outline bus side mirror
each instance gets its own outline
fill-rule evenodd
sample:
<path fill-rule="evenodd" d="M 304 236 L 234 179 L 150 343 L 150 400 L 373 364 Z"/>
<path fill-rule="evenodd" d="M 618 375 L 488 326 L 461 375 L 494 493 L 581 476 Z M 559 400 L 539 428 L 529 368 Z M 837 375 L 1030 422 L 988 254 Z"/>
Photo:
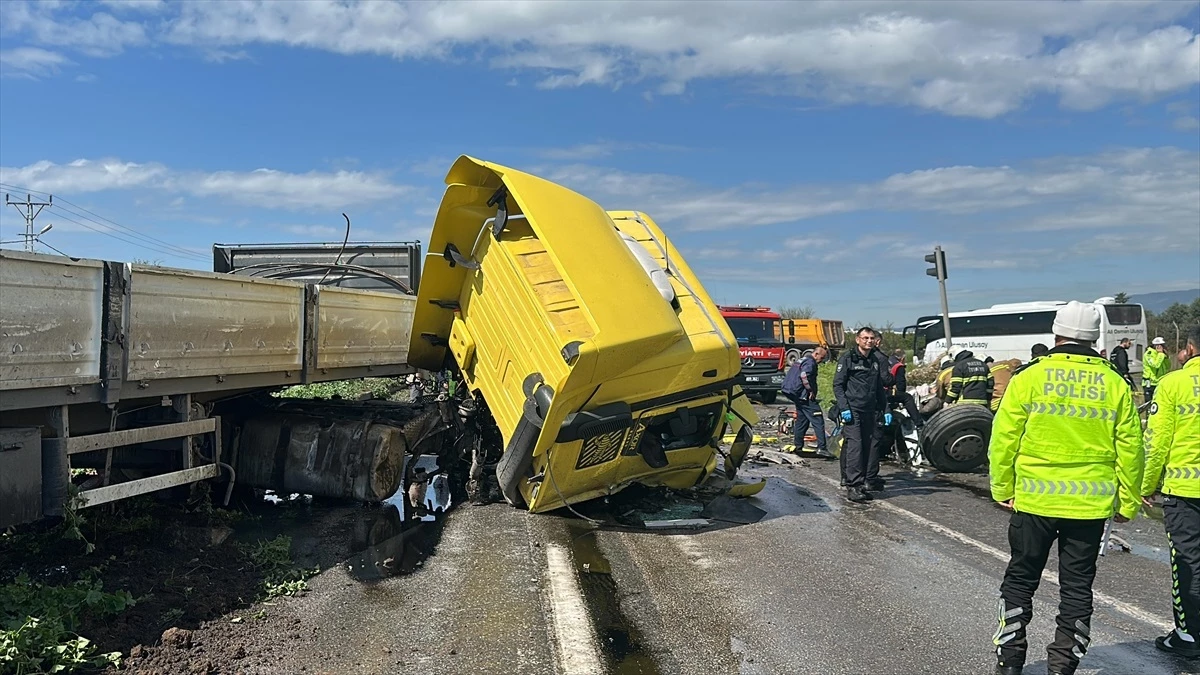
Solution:
<path fill-rule="evenodd" d="M 788 334 L 794 338 L 790 341 L 794 343 L 795 324 L 794 321 L 789 319 L 787 322 Z"/>
<path fill-rule="evenodd" d="M 793 337 L 789 337 L 788 340 L 789 344 L 795 344 L 795 338 Z"/>

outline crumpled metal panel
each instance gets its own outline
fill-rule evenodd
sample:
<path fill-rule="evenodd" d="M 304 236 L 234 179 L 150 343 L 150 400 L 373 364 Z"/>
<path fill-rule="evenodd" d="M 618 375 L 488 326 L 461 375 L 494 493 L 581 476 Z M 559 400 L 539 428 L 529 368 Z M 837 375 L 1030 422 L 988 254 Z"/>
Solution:
<path fill-rule="evenodd" d="M 299 373 L 302 369 L 304 286 L 296 283 L 139 266 L 134 266 L 130 287 L 130 298 L 127 381 L 136 381 L 288 371 Z"/>
<path fill-rule="evenodd" d="M 99 382 L 102 308 L 104 285 L 103 265 L 99 261 L 82 260 L 0 251 L 0 390 L 9 390 L 90 384 Z"/>
<path fill-rule="evenodd" d="M 416 297 L 377 291 L 368 291 L 328 287 L 319 287 L 318 294 L 316 367 L 318 371 L 369 366 L 382 366 L 407 363 Z"/>

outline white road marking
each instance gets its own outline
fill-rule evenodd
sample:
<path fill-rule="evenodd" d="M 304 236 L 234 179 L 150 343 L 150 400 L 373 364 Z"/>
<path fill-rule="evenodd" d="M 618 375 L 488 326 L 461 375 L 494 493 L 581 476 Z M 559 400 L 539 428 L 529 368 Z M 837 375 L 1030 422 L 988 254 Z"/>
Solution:
<path fill-rule="evenodd" d="M 882 500 L 874 500 L 871 505 L 901 516 L 927 527 L 943 535 L 981 551 L 1005 563 L 1009 561 L 1009 554 L 917 514 Z M 1093 597 L 1098 604 L 1105 605 L 1133 619 L 1138 620 L 1165 630 L 1173 628 L 1173 621 L 1158 616 L 1097 590 L 1093 590 Z M 840 486 L 838 481 L 809 469 L 803 469 L 808 473 L 833 486 Z M 1055 585 L 1059 585 L 1057 573 L 1043 569 L 1042 579 Z"/>
<path fill-rule="evenodd" d="M 600 674 L 604 670 L 596 647 L 597 641 L 591 618 L 585 607 L 581 589 L 570 554 L 563 546 L 548 542 L 545 547 L 552 622 L 560 671 L 564 675 L 581 675 Z"/>

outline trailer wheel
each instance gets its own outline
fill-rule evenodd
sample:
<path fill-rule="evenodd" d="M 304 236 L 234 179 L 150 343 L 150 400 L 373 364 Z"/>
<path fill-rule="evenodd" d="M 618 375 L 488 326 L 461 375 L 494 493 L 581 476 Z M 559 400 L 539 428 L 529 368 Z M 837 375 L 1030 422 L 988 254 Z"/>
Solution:
<path fill-rule="evenodd" d="M 921 437 L 921 446 L 926 457 L 933 466 L 942 472 L 969 472 L 986 462 L 993 416 L 990 410 L 983 406 L 967 404 L 946 406 L 930 418 L 924 427 Z"/>

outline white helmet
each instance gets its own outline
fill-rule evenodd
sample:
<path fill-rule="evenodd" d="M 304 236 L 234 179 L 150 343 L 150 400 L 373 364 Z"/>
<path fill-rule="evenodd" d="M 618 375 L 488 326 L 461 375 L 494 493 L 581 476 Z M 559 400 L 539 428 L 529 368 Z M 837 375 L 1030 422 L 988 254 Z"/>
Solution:
<path fill-rule="evenodd" d="M 948 358 L 952 359 L 956 359 L 959 354 L 966 350 L 964 347 L 955 345 L 950 347 L 947 354 Z"/>
<path fill-rule="evenodd" d="M 1155 337 L 1151 344 L 1155 346 L 1160 345 L 1164 345 L 1167 343 L 1163 337 Z"/>

